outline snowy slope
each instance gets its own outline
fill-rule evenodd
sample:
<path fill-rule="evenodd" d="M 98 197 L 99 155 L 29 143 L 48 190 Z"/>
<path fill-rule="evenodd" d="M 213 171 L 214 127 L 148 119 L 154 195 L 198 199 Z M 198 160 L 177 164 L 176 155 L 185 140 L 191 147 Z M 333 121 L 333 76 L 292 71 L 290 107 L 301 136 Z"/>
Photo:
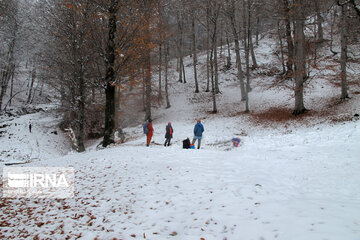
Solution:
<path fill-rule="evenodd" d="M 124 129 L 128 142 L 114 145 L 107 149 L 96 150 L 96 143 L 84 153 L 68 153 L 70 146 L 57 126 L 60 119 L 46 111 L 3 121 L 6 130 L 0 139 L 1 153 L 0 158 L 3 162 L 31 160 L 26 166 L 72 166 L 76 169 L 75 178 L 75 198 L 66 200 L 0 199 L 0 239 L 179 239 L 183 240 L 202 239 L 233 239 L 258 240 L 262 239 L 305 240 L 311 239 L 360 240 L 360 160 L 360 139 L 359 118 L 353 115 L 360 112 L 359 99 L 359 83 L 351 84 L 351 100 L 341 104 L 334 100 L 339 97 L 340 88 L 331 82 L 335 79 L 322 77 L 322 73 L 334 74 L 333 70 L 313 70 L 316 75 L 306 87 L 305 104 L 311 111 L 303 117 L 294 118 L 290 115 L 293 104 L 293 94 L 290 83 L 276 85 L 276 76 L 267 76 L 263 71 L 279 64 L 271 52 L 275 50 L 272 40 L 264 39 L 256 50 L 260 68 L 252 73 L 252 84 L 253 90 L 250 94 L 250 114 L 243 114 L 244 104 L 240 100 L 240 90 L 234 68 L 219 75 L 221 94 L 217 95 L 219 114 L 211 114 L 211 93 L 205 93 L 206 75 L 203 68 L 199 68 L 201 93 L 195 94 L 190 57 L 185 59 L 188 84 L 178 83 L 175 70 L 170 68 L 170 109 L 153 108 L 154 140 L 156 144 L 146 147 L 141 125 Z M 187 137 L 192 138 L 192 131 L 197 118 L 201 118 L 205 128 L 202 150 L 181 150 L 182 140 Z M 167 148 L 162 147 L 167 122 L 172 122 L 174 129 L 173 145 Z M 284 113 L 277 110 L 266 115 L 269 108 L 283 109 L 290 114 L 282 121 L 274 121 L 273 117 Z M 230 138 L 239 135 L 244 143 L 238 148 L 232 148 Z M 205 61 L 206 56 L 199 54 L 200 67 Z M 31 135 L 27 127 L 30 121 L 33 127 Z M 267 120 L 262 116 L 271 116 Z"/>
<path fill-rule="evenodd" d="M 318 129 L 304 129 L 280 136 L 257 136 L 245 141 L 242 147 L 231 151 L 219 151 L 218 149 L 184 150 L 175 145 L 168 148 L 160 146 L 121 146 L 95 152 L 68 155 L 62 158 L 29 164 L 28 166 L 74 166 L 76 170 L 76 198 L 62 201 L 46 200 L 2 200 L 2 213 L 0 219 L 2 237 L 33 238 L 36 234 L 39 238 L 64 239 L 68 235 L 72 240 L 79 236 L 83 239 L 216 239 L 309 239 L 357 240 L 360 235 L 360 193 L 358 186 L 360 179 L 359 145 L 360 131 L 358 121 L 330 127 L 321 125 Z"/>
<path fill-rule="evenodd" d="M 42 111 L 36 113 L 23 115 L 18 115 L 11 117 L 2 116 L 0 123 L 0 165 L 6 163 L 17 163 L 44 160 L 65 155 L 70 151 L 70 144 L 65 134 L 59 128 L 59 124 L 61 120 L 52 110 L 53 106 L 41 106 Z M 31 134 L 29 129 L 31 123 Z"/>

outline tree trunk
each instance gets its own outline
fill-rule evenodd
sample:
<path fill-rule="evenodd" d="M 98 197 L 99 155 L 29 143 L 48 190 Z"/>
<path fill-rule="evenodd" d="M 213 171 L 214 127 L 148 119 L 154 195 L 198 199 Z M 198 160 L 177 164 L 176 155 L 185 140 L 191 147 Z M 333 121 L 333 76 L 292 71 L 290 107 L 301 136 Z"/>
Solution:
<path fill-rule="evenodd" d="M 151 104 L 152 98 L 151 100 L 152 92 L 151 79 L 152 75 L 151 70 L 151 51 L 149 47 L 147 47 L 145 51 L 145 98 L 146 102 L 145 109 L 145 120 L 151 119 L 152 116 L 151 111 Z M 151 41 L 150 23 L 151 15 L 150 11 L 146 8 L 147 13 L 146 20 L 146 26 L 145 35 L 147 46 L 149 46 Z M 147 6 L 150 7 L 152 6 Z"/>
<path fill-rule="evenodd" d="M 235 2 L 236 1 L 232 0 L 231 11 L 230 16 L 230 20 L 232 28 L 232 33 L 233 31 L 235 49 L 236 57 L 236 64 L 238 73 L 237 76 L 239 80 L 240 84 L 241 96 L 241 101 L 246 101 L 245 93 L 244 78 L 241 62 L 240 48 L 239 41 L 239 34 L 237 33 L 235 21 Z"/>
<path fill-rule="evenodd" d="M 33 87 L 36 77 L 36 71 L 35 67 L 34 67 L 31 73 L 31 77 L 28 93 L 28 95 L 27 102 L 25 103 L 29 104 L 32 98 L 32 95 Z"/>
<path fill-rule="evenodd" d="M 12 77 L 11 75 L 10 89 L 10 93 L 9 106 L 11 106 L 12 102 L 13 94 L 13 90 L 14 76 L 15 74 L 13 69 Z M 0 109 L 1 111 L 1 106 Z"/>
<path fill-rule="evenodd" d="M 115 45 L 116 23 L 117 19 L 116 18 L 118 0 L 111 0 L 110 6 L 108 11 L 109 15 L 108 30 L 108 39 L 106 51 L 106 58 L 107 58 L 105 62 L 106 66 L 106 74 L 105 78 L 106 84 L 106 95 L 105 118 L 105 125 L 103 143 L 102 142 L 103 147 L 107 147 L 109 145 L 114 142 L 114 136 L 115 120 L 114 122 L 115 114 L 115 86 L 113 85 L 115 82 L 115 73 L 114 69 L 115 65 Z"/>
<path fill-rule="evenodd" d="M 159 48 L 159 82 L 158 97 L 160 101 L 162 98 L 162 44 L 160 41 Z"/>
<path fill-rule="evenodd" d="M 209 92 L 210 78 L 210 23 L 209 8 L 207 8 L 206 11 L 206 23 L 207 35 L 207 39 L 206 44 L 207 48 L 206 52 L 207 56 L 206 66 L 207 76 L 207 84 L 206 91 L 204 92 Z"/>
<path fill-rule="evenodd" d="M 83 152 L 85 151 L 84 140 L 84 136 L 85 116 L 85 81 L 82 70 L 80 75 L 79 78 L 79 94 L 77 102 L 78 104 L 78 114 L 77 125 L 78 123 L 77 129 L 78 133 L 76 135 L 77 144 L 78 148 L 78 152 Z M 83 69 L 83 67 L 80 68 Z"/>
<path fill-rule="evenodd" d="M 216 113 L 217 113 L 217 109 L 216 96 L 215 90 L 214 75 L 214 67 L 213 56 L 214 46 L 211 50 L 210 57 L 210 66 L 211 76 L 211 80 L 212 92 L 211 90 L 213 106 L 213 111 L 211 112 Z"/>
<path fill-rule="evenodd" d="M 294 53 L 294 46 L 292 37 L 291 32 L 290 13 L 290 9 L 288 0 L 283 0 L 283 5 L 285 16 L 284 21 L 285 19 L 286 35 L 287 46 L 288 52 L 288 56 L 286 64 L 287 68 L 287 75 L 288 77 L 292 77 L 293 73 L 293 69 Z"/>
<path fill-rule="evenodd" d="M 347 65 L 346 67 L 347 59 L 347 5 L 341 5 L 341 55 L 340 59 L 341 71 L 340 75 L 341 77 L 341 100 L 346 100 L 344 99 L 349 98 L 348 92 L 347 79 Z"/>
<path fill-rule="evenodd" d="M 323 19 L 321 13 L 320 14 L 319 4 L 318 0 L 316 0 L 315 2 L 314 0 L 316 13 L 317 23 L 317 27 L 318 29 L 317 34 L 317 38 L 318 42 L 322 42 L 324 41 L 323 34 L 323 29 L 322 25 L 323 23 Z"/>
<path fill-rule="evenodd" d="M 249 28 L 250 24 L 247 22 L 251 20 L 250 19 L 246 19 L 247 13 L 246 15 L 245 1 L 243 0 L 243 13 L 244 31 L 245 36 L 244 37 L 245 54 L 246 68 L 246 76 L 245 105 L 245 111 L 246 113 L 250 112 L 249 105 L 249 100 L 250 82 L 250 65 L 249 60 L 250 56 L 250 33 Z M 246 9 L 249 11 L 249 8 Z M 247 15 L 250 17 L 250 14 Z"/>
<path fill-rule="evenodd" d="M 334 28 L 336 17 L 336 9 L 335 7 L 331 16 L 330 32 L 330 50 L 333 54 L 334 55 L 339 54 L 333 50 L 333 42 Z"/>
<path fill-rule="evenodd" d="M 181 62 L 183 74 L 183 83 L 187 83 L 186 79 L 185 68 L 183 59 L 182 57 Z"/>
<path fill-rule="evenodd" d="M 179 35 L 178 40 L 179 44 L 178 45 L 179 63 L 180 68 L 179 71 L 179 82 L 183 82 L 183 74 L 184 72 L 183 67 L 184 69 L 183 62 L 183 21 L 182 16 L 179 16 L 178 14 L 178 31 Z M 185 75 L 184 78 L 185 80 Z"/>
<path fill-rule="evenodd" d="M 218 76 L 219 78 L 218 69 L 218 60 L 217 43 L 217 38 L 216 33 L 217 29 L 215 25 L 214 32 L 215 30 L 215 36 L 214 49 L 214 68 L 215 84 L 215 92 L 216 94 L 220 93 L 219 86 L 219 81 Z"/>
<path fill-rule="evenodd" d="M 248 5 L 248 39 L 249 49 L 251 54 L 252 62 L 253 66 L 251 66 L 255 69 L 258 68 L 258 67 L 254 50 L 253 42 L 252 37 L 252 32 L 251 15 L 251 6 L 249 2 Z"/>
<path fill-rule="evenodd" d="M 256 18 L 256 46 L 259 46 L 259 32 L 260 18 L 258 15 Z"/>
<path fill-rule="evenodd" d="M 14 55 L 14 51 L 16 39 L 16 30 L 13 37 L 12 41 L 10 43 L 8 53 L 6 57 L 6 59 L 4 63 L 0 63 L 0 78 L 1 76 L 0 83 L 1 90 L 0 93 L 0 110 L 2 109 L 2 105 L 8 86 L 9 81 L 11 77 L 11 72 L 15 72 Z"/>
<path fill-rule="evenodd" d="M 304 23 L 305 17 L 303 11 L 303 0 L 296 0 L 295 17 L 296 15 L 295 24 L 295 47 L 296 45 L 295 52 L 295 87 L 294 91 L 295 95 L 295 108 L 293 112 L 294 115 L 298 115 L 304 113 L 306 110 L 304 106 L 303 95 L 304 86 L 304 82 L 306 78 L 306 61 L 305 44 Z"/>
<path fill-rule="evenodd" d="M 196 42 L 195 25 L 195 12 L 193 12 L 192 21 L 192 42 L 193 60 L 194 77 L 195 83 L 195 93 L 199 93 L 199 89 L 197 75 L 197 55 Z"/>
<path fill-rule="evenodd" d="M 227 57 L 226 68 L 229 69 L 231 68 L 231 56 L 230 43 L 228 33 L 228 31 L 226 31 L 226 36 L 227 50 L 228 54 Z"/>
<path fill-rule="evenodd" d="M 277 24 L 278 35 L 280 48 L 281 63 L 282 65 L 282 72 L 284 75 L 286 71 L 284 57 L 283 45 L 282 38 L 281 34 L 280 21 L 278 21 Z"/>
<path fill-rule="evenodd" d="M 168 60 L 169 48 L 168 43 L 166 43 L 165 56 L 165 87 L 166 103 L 166 108 L 170 108 L 171 107 L 169 99 L 168 84 Z"/>

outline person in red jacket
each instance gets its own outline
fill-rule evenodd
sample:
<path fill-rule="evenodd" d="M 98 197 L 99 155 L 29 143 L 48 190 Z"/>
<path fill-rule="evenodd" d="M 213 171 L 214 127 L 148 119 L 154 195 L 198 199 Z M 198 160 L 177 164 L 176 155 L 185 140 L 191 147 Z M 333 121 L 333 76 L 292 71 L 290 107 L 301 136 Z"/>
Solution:
<path fill-rule="evenodd" d="M 150 118 L 148 121 L 147 129 L 148 127 L 147 136 L 147 146 L 149 146 L 151 141 L 152 135 L 153 137 L 153 132 L 154 130 L 152 125 L 152 121 Z"/>

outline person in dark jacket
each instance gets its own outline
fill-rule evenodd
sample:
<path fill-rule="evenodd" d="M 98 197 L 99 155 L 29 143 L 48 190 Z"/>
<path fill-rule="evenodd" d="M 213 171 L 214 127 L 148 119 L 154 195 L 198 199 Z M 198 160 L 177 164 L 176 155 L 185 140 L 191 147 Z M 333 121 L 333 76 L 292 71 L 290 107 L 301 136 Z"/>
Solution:
<path fill-rule="evenodd" d="M 194 137 L 192 143 L 193 144 L 195 144 L 196 140 L 198 140 L 198 147 L 196 148 L 200 149 L 201 142 L 202 136 L 203 131 L 204 133 L 204 128 L 202 124 L 200 118 L 199 120 L 198 118 L 197 123 L 194 128 Z"/>
<path fill-rule="evenodd" d="M 148 121 L 147 129 L 148 127 L 147 138 L 147 146 L 149 146 L 151 141 L 151 139 L 153 135 L 154 130 L 152 125 L 152 121 L 150 118 Z"/>
<path fill-rule="evenodd" d="M 166 140 L 164 144 L 165 148 L 167 146 L 170 146 L 170 142 L 172 137 L 173 137 L 173 126 L 172 128 L 170 121 L 166 127 L 166 132 L 165 136 Z"/>

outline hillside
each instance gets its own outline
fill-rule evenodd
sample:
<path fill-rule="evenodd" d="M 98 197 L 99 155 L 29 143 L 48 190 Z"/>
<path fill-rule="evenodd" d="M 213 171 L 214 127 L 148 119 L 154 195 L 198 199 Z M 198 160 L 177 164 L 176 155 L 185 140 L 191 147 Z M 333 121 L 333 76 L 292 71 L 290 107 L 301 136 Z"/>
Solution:
<path fill-rule="evenodd" d="M 100 140 L 88 143 L 88 149 L 84 154 L 70 151 L 67 137 L 57 128 L 61 117 L 49 110 L 33 114 L 2 119 L 1 168 L 8 162 L 31 161 L 20 166 L 32 167 L 41 166 L 75 167 L 75 197 L 71 199 L 0 199 L 0 239 L 187 239 L 229 239 L 281 239 L 285 240 L 330 239 L 335 240 L 358 239 L 360 231 L 360 193 L 357 186 L 360 181 L 359 143 L 360 139 L 359 118 L 354 115 L 360 113 L 359 98 L 360 85 L 358 79 L 351 79 L 350 93 L 352 98 L 342 104 L 338 101 L 340 90 L 335 79 L 336 67 L 332 70 L 325 67 L 332 61 L 320 61 L 318 69 L 312 69 L 312 78 L 306 87 L 305 105 L 310 111 L 304 115 L 296 118 L 292 116 L 293 96 L 290 82 L 277 83 L 277 76 L 266 71 L 279 64 L 274 54 L 275 48 L 272 39 L 263 39 L 256 51 L 260 68 L 252 72 L 252 91 L 250 95 L 250 114 L 243 113 L 245 104 L 240 101 L 240 89 L 233 69 L 220 73 L 220 93 L 217 97 L 219 113 L 211 114 L 211 93 L 204 93 L 206 81 L 203 66 L 206 56 L 202 54 L 199 59 L 201 94 L 193 93 L 191 58 L 187 57 L 185 62 L 188 84 L 179 83 L 173 66 L 170 75 L 170 99 L 172 107 L 168 110 L 161 105 L 153 108 L 155 134 L 153 144 L 147 149 L 140 118 L 136 127 L 124 128 L 127 139 L 124 144 L 117 143 L 106 149 L 96 149 Z M 191 137 L 196 118 L 201 118 L 205 128 L 202 150 L 182 150 L 182 140 Z M 167 122 L 172 122 L 174 129 L 173 144 L 167 148 L 162 147 Z M 238 148 L 231 147 L 231 138 L 236 136 L 242 138 L 242 145 Z M 34 123 L 32 133 L 28 131 L 28 122 Z M 323 49 L 322 58 L 327 59 L 327 50 Z M 353 68 L 355 73 L 358 66 L 354 64 Z"/>

